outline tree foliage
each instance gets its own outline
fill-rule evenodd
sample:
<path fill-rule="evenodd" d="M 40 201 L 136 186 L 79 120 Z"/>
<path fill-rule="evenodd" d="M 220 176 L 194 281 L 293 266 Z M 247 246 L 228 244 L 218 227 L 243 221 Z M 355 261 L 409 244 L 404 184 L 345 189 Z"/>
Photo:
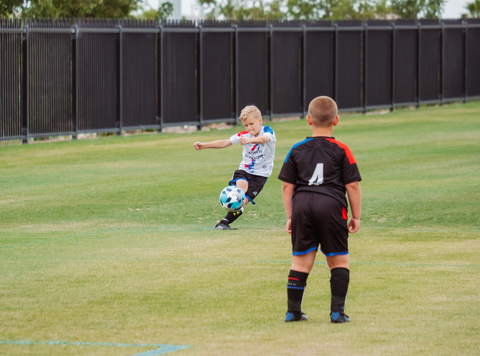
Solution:
<path fill-rule="evenodd" d="M 137 10 L 144 0 L 46 0 L 33 0 L 29 1 L 17 0 L 1 0 L 0 11 L 3 11 L 0 16 L 11 16 L 14 12 L 20 14 L 24 18 L 129 18 L 131 12 Z"/>
<path fill-rule="evenodd" d="M 440 18 L 443 7 L 446 0 L 276 0 L 270 1 L 258 0 L 254 1 L 240 0 L 199 0 L 203 4 L 208 5 L 208 18 L 235 20 L 256 19 L 267 20 L 271 19 L 302 20 L 313 20 L 326 19 L 330 20 L 347 19 L 364 19 L 385 18 L 390 14 L 403 18 Z"/>
<path fill-rule="evenodd" d="M 23 4 L 23 0 L 1 0 L 0 3 L 0 17 L 9 17 L 15 14 L 15 10 L 19 11 L 22 4 Z"/>
<path fill-rule="evenodd" d="M 466 8 L 469 12 L 470 13 L 469 16 L 475 18 L 480 18 L 480 0 L 475 0 L 472 2 L 467 4 L 466 7 Z"/>
<path fill-rule="evenodd" d="M 266 2 L 262 0 L 251 1 L 247 0 L 199 0 L 201 6 L 206 5 L 207 9 L 206 19 L 246 20 L 280 20 L 285 18 L 285 13 L 281 11 L 281 7 L 284 1 L 285 0 L 273 0 L 269 2 Z"/>
<path fill-rule="evenodd" d="M 198 0 L 206 7 L 208 19 L 244 20 L 312 20 L 325 19 L 329 20 L 348 19 L 362 19 L 385 18 L 390 14 L 409 19 L 418 18 L 440 18 L 446 0 L 252 0 Z M 141 9 L 146 0 L 0 0 L 0 16 L 5 17 L 21 14 L 23 18 L 127 18 L 131 17 L 131 12 Z M 153 19 L 165 19 L 173 13 L 173 3 L 167 2 L 162 4 L 158 10 L 145 11 L 138 18 Z M 480 17 L 480 0 L 475 0 L 466 7 L 470 12 L 472 17 Z"/>
<path fill-rule="evenodd" d="M 420 17 L 428 19 L 436 19 L 441 18 L 441 14 L 446 0 L 391 0 L 393 13 L 403 18 L 408 19 L 420 18 Z"/>
<path fill-rule="evenodd" d="M 158 10 L 152 9 L 145 11 L 143 11 L 139 16 L 138 14 L 137 19 L 154 20 L 166 20 L 173 12 L 174 8 L 172 3 L 170 2 L 165 2 L 163 3 L 162 3 Z"/>
<path fill-rule="evenodd" d="M 310 0 L 306 1 L 298 0 L 287 0 L 287 18 L 298 20 L 311 20 L 326 19 L 330 20 L 347 19 L 371 19 L 375 18 L 377 4 L 377 0 Z"/>

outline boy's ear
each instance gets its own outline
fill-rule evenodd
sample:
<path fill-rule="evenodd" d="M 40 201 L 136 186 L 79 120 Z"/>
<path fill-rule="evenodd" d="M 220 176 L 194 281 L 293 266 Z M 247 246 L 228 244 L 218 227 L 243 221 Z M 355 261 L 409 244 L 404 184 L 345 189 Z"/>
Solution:
<path fill-rule="evenodd" d="M 310 115 L 307 114 L 307 122 L 311 127 L 313 124 L 313 123 Z"/>
<path fill-rule="evenodd" d="M 339 122 L 339 115 L 336 115 L 336 116 L 333 122 L 333 126 L 336 126 Z"/>

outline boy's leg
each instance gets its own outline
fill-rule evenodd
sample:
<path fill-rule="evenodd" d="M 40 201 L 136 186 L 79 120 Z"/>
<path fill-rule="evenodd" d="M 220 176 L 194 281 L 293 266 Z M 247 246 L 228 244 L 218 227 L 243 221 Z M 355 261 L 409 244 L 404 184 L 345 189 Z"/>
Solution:
<path fill-rule="evenodd" d="M 243 179 L 240 179 L 236 181 L 236 186 L 241 189 L 242 189 L 245 194 L 248 190 L 248 181 Z"/>
<path fill-rule="evenodd" d="M 350 321 L 344 312 L 345 303 L 349 282 L 349 256 L 348 255 L 335 255 L 326 257 L 331 273 L 330 285 L 331 287 L 331 321 L 334 323 L 342 323 Z"/>
<path fill-rule="evenodd" d="M 316 251 L 313 251 L 304 255 L 294 255 L 292 265 L 289 273 L 287 286 L 288 308 L 285 321 L 298 321 L 307 320 L 306 315 L 302 313 L 301 307 L 308 276 L 313 266 L 316 255 Z"/>

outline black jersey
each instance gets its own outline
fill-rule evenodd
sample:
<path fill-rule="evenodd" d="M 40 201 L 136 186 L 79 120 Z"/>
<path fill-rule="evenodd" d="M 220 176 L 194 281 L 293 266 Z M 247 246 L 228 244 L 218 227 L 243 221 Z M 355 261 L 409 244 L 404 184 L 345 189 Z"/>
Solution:
<path fill-rule="evenodd" d="M 308 137 L 308 138 L 294 145 L 287 155 L 284 163 L 278 178 L 281 180 L 295 185 L 295 193 L 302 191 L 314 192 L 330 196 L 336 199 L 347 208 L 347 203 L 345 195 L 346 191 L 345 185 L 356 181 L 360 181 L 361 177 L 355 159 L 348 146 L 336 140 L 332 137 Z"/>

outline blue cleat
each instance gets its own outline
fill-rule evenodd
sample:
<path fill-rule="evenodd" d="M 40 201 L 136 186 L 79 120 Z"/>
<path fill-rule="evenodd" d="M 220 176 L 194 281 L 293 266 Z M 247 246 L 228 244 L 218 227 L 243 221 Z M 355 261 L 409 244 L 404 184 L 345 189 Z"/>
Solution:
<path fill-rule="evenodd" d="M 330 314 L 331 322 L 334 323 L 344 323 L 349 322 L 349 317 L 342 312 L 331 312 Z"/>
<path fill-rule="evenodd" d="M 308 320 L 308 319 L 307 315 L 302 312 L 300 316 L 298 317 L 294 317 L 296 316 L 292 313 L 288 312 L 286 313 L 285 322 L 306 321 Z"/>

